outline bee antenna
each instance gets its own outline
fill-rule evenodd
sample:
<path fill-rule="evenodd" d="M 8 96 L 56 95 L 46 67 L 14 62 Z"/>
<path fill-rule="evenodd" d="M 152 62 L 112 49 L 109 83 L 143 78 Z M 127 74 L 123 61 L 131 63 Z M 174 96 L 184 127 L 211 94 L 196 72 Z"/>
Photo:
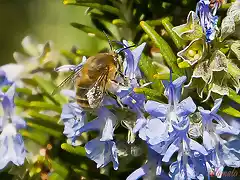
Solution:
<path fill-rule="evenodd" d="M 127 49 L 132 48 L 130 47 L 135 47 L 135 45 L 131 45 L 133 46 L 127 46 L 129 47 L 122 48 L 117 52 L 118 54 Z"/>
<path fill-rule="evenodd" d="M 105 35 L 108 41 L 111 51 L 113 50 L 113 47 L 111 42 L 112 42 L 109 38 L 109 37 L 105 31 L 103 29 L 103 32 Z"/>

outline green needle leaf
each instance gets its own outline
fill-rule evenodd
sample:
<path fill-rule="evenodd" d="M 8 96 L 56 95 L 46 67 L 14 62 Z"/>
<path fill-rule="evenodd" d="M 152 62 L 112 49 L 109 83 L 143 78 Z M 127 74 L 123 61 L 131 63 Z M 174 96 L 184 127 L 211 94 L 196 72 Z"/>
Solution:
<path fill-rule="evenodd" d="M 40 113 L 32 110 L 31 110 L 29 111 L 28 112 L 29 116 L 33 117 L 37 124 L 40 124 L 45 126 L 51 128 L 61 131 L 62 131 L 62 126 L 56 123 L 60 120 L 58 118 L 51 116 L 43 114 Z M 37 123 L 38 122 L 40 123 Z"/>
<path fill-rule="evenodd" d="M 27 122 L 27 126 L 35 129 L 38 130 L 48 133 L 48 134 L 53 136 L 57 138 L 60 138 L 62 136 L 62 132 L 60 130 L 60 132 L 50 128 L 40 125 L 39 125 L 35 123 L 31 122 L 28 120 Z"/>
<path fill-rule="evenodd" d="M 37 83 L 39 88 L 48 95 L 49 98 L 53 100 L 57 103 L 62 105 L 63 104 L 67 102 L 66 98 L 65 98 L 59 94 L 52 95 L 53 90 L 57 87 L 50 81 L 48 81 L 37 75 L 36 74 L 33 78 L 36 82 Z"/>
<path fill-rule="evenodd" d="M 54 169 L 54 171 L 60 175 L 62 175 L 60 176 L 64 179 L 66 179 L 67 175 L 68 175 L 68 171 L 65 166 L 63 166 L 62 162 L 61 164 L 55 160 L 51 160 L 51 164 L 53 169 Z M 58 178 L 57 180 L 59 180 Z"/>
<path fill-rule="evenodd" d="M 64 180 L 60 175 L 54 172 L 49 175 L 49 180 Z"/>
<path fill-rule="evenodd" d="M 142 88 L 134 88 L 134 92 L 138 93 L 143 94 L 146 96 L 158 98 L 161 98 L 162 96 L 163 95 L 159 93 L 159 91 L 152 89 L 144 87 Z"/>
<path fill-rule="evenodd" d="M 109 5 L 104 5 L 104 3 L 103 1 L 100 5 L 100 3 L 96 3 L 96 1 L 94 2 L 90 1 L 76 0 L 65 0 L 62 2 L 66 5 L 72 5 L 85 6 L 87 7 L 99 9 L 99 10 L 108 12 L 114 14 L 118 16 L 120 16 L 120 14 L 121 14 L 119 9 L 111 6 Z"/>
<path fill-rule="evenodd" d="M 165 18 L 162 20 L 162 24 L 168 33 L 169 35 L 172 39 L 178 49 L 179 49 L 185 46 L 185 43 L 183 39 L 182 39 L 172 30 L 173 26 L 170 22 L 169 19 L 170 18 Z"/>
<path fill-rule="evenodd" d="M 141 59 L 139 63 L 139 66 L 141 70 L 149 81 L 152 82 L 151 87 L 160 92 L 159 93 L 160 95 L 163 91 L 163 86 L 160 81 L 156 79 L 153 77 L 157 72 L 155 67 L 153 66 L 152 61 L 149 57 L 148 57 L 143 54 L 141 55 Z"/>
<path fill-rule="evenodd" d="M 240 112 L 232 107 L 228 105 L 223 105 L 220 109 L 220 111 L 232 116 L 240 118 Z"/>
<path fill-rule="evenodd" d="M 48 143 L 47 142 L 48 139 L 42 136 L 43 135 L 35 131 L 31 132 L 24 129 L 25 130 L 20 130 L 20 132 L 22 135 L 22 136 L 32 140 L 41 145 L 44 146 Z"/>
<path fill-rule="evenodd" d="M 35 108 L 43 110 L 52 110 L 60 113 L 62 112 L 62 108 L 53 104 L 47 103 L 45 102 L 33 101 L 29 103 L 29 105 L 31 108 Z"/>
<path fill-rule="evenodd" d="M 103 40 L 107 40 L 107 39 L 103 32 L 98 30 L 98 29 L 87 26 L 82 24 L 76 23 L 71 23 L 72 26 L 80 30 L 89 34 L 89 35 L 98 37 L 98 38 Z M 112 38 L 111 36 L 110 38 Z"/>
<path fill-rule="evenodd" d="M 61 144 L 61 148 L 66 151 L 70 153 L 75 154 L 81 156 L 86 156 L 85 148 L 81 146 L 74 147 L 66 143 L 62 143 L 64 144 Z"/>
<path fill-rule="evenodd" d="M 145 22 L 143 21 L 141 21 L 140 24 L 143 29 L 148 35 L 158 48 L 159 48 L 160 52 L 163 56 L 167 64 L 172 68 L 173 72 L 179 75 L 183 75 L 184 73 L 184 71 L 182 69 L 178 68 L 177 63 L 177 59 L 171 48 L 165 40 L 151 27 Z"/>
<path fill-rule="evenodd" d="M 236 91 L 232 90 L 234 89 L 229 88 L 229 93 L 228 97 L 232 100 L 238 103 L 239 105 L 240 103 L 240 95 L 237 94 Z"/>

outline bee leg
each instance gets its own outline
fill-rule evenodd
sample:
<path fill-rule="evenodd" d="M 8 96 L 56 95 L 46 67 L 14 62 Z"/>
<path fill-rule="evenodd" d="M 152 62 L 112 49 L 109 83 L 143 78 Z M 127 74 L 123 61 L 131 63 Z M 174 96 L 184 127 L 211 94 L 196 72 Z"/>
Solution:
<path fill-rule="evenodd" d="M 116 95 L 108 91 L 108 92 L 105 93 L 111 97 L 116 100 L 117 103 L 123 110 L 124 106 L 121 101 L 119 97 Z"/>

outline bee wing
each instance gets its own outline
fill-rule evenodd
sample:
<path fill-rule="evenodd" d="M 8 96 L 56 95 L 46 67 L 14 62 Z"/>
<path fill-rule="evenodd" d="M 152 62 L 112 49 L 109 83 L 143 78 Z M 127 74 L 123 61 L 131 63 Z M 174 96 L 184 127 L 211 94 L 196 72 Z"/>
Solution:
<path fill-rule="evenodd" d="M 55 95 L 59 90 L 59 89 L 65 85 L 66 84 L 72 81 L 74 81 L 81 71 L 81 68 L 77 69 L 77 71 L 72 72 L 69 76 L 62 81 L 53 91 L 51 94 L 51 95 Z"/>
<path fill-rule="evenodd" d="M 107 79 L 109 71 L 108 68 L 107 70 L 103 72 L 101 76 L 99 76 L 99 77 L 92 87 L 90 88 L 86 94 L 86 95 L 88 99 L 89 106 L 92 108 L 97 108 L 102 101 L 103 100 L 103 96 L 105 91 L 106 85 L 108 79 Z"/>

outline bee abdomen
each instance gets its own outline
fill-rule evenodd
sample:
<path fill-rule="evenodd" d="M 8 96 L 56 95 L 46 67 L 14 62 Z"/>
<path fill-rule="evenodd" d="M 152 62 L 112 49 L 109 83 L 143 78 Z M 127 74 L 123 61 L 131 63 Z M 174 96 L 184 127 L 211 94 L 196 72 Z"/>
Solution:
<path fill-rule="evenodd" d="M 90 108 L 89 103 L 87 99 L 82 99 L 76 98 L 78 105 L 83 108 Z"/>
<path fill-rule="evenodd" d="M 81 106 L 83 108 L 89 108 L 89 103 L 87 98 L 86 93 L 88 89 L 89 88 L 77 87 L 76 94 L 76 100 L 79 106 Z"/>

